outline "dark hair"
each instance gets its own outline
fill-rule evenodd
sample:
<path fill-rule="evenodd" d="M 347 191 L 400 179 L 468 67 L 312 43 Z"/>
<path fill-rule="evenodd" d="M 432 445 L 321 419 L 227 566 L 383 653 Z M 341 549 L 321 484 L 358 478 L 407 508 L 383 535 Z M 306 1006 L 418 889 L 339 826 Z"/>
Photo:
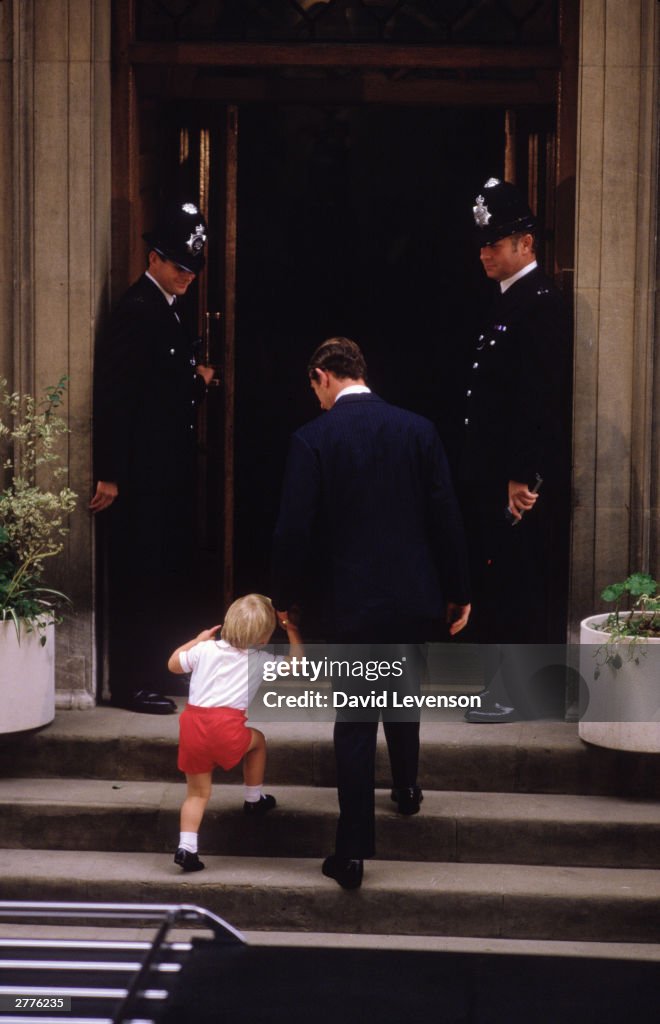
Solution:
<path fill-rule="evenodd" d="M 333 373 L 338 379 L 366 379 L 367 369 L 364 357 L 358 345 L 353 341 L 344 337 L 333 337 L 323 342 L 315 351 L 309 361 L 307 369 L 311 380 L 314 376 L 314 370 L 319 369 Z"/>
<path fill-rule="evenodd" d="M 528 231 L 523 231 L 515 232 L 510 236 L 512 239 L 514 249 L 517 249 L 518 243 L 525 235 L 530 235 L 532 239 L 531 250 L 535 255 L 537 248 L 537 232 L 530 230 Z"/>

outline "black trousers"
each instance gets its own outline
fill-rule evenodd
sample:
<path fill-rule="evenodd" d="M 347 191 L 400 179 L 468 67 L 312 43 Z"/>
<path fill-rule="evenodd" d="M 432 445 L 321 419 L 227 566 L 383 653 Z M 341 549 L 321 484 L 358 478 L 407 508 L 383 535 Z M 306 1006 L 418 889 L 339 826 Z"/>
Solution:
<path fill-rule="evenodd" d="M 110 694 L 113 701 L 121 702 L 140 689 L 163 693 L 173 681 L 167 669 L 167 660 L 172 650 L 193 636 L 199 621 L 195 591 L 193 518 L 188 495 L 176 494 L 129 497 L 121 496 L 98 523 L 103 530 L 102 545 L 104 550 L 105 610 L 104 620 Z"/>
<path fill-rule="evenodd" d="M 565 577 L 560 562 L 564 556 L 564 521 L 560 496 L 547 489 L 541 492 L 536 506 L 514 527 L 505 516 L 507 493 L 505 486 L 498 490 L 486 485 L 482 488 L 464 488 L 461 497 L 469 549 L 473 599 L 473 609 L 469 625 L 461 636 L 462 642 L 483 644 L 484 684 L 495 701 L 516 707 L 525 718 L 563 717 L 566 674 L 561 646 L 565 639 L 564 600 Z"/>
<path fill-rule="evenodd" d="M 412 787 L 417 784 L 419 753 L 419 709 L 392 707 L 392 693 L 419 694 L 425 662 L 423 642 L 392 644 L 391 637 L 398 635 L 417 638 L 429 635 L 428 624 L 416 621 L 408 624 L 400 622 L 380 632 L 389 642 L 368 644 L 352 644 L 342 649 L 345 658 L 392 662 L 405 659 L 405 676 L 380 683 L 369 683 L 363 690 L 387 693 L 388 707 L 380 709 L 339 710 L 334 728 L 334 741 L 339 809 L 335 847 L 336 856 L 352 859 L 367 859 L 375 854 L 375 761 L 379 720 L 382 716 L 394 789 Z"/>
<path fill-rule="evenodd" d="M 375 760 L 378 726 L 377 720 L 369 722 L 336 721 L 334 729 L 334 739 L 339 807 L 340 811 L 337 827 L 335 850 L 338 856 L 353 859 L 367 859 L 375 854 Z M 416 785 L 419 754 L 419 721 L 405 722 L 385 722 L 384 729 L 392 773 L 392 782 L 395 789 Z"/>

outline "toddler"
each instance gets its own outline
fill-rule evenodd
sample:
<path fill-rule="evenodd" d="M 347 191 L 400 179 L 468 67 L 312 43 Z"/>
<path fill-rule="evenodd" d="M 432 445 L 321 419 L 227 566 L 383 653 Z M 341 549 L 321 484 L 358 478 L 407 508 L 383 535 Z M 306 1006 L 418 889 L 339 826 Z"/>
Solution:
<path fill-rule="evenodd" d="M 244 784 L 244 813 L 251 816 L 261 816 L 276 806 L 275 797 L 262 792 L 266 758 L 266 742 L 263 733 L 246 725 L 246 711 L 262 680 L 262 664 L 273 656 L 255 649 L 269 641 L 277 624 L 276 614 L 270 599 L 258 594 L 249 594 L 238 599 L 229 607 L 223 624 L 201 631 L 198 636 L 177 648 L 169 658 L 168 669 L 175 674 L 192 673 L 188 703 L 180 717 L 178 768 L 186 774 L 187 794 L 181 809 L 179 845 L 173 861 L 185 871 L 200 871 L 205 866 L 198 856 L 198 831 L 211 793 L 213 768 L 217 765 L 227 771 L 242 761 Z M 297 627 L 282 614 L 281 621 L 291 646 L 298 648 L 301 642 Z M 214 640 L 217 630 L 221 630 L 221 640 Z"/>

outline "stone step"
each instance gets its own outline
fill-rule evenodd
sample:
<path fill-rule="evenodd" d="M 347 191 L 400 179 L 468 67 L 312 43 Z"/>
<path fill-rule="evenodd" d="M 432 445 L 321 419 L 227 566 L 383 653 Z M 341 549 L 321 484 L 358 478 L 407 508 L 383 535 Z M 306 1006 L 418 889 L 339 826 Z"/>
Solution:
<path fill-rule="evenodd" d="M 654 797 L 660 796 L 660 756 L 607 751 L 580 741 L 575 723 L 551 722 L 525 722 L 501 725 L 470 725 L 462 721 L 423 722 L 419 782 L 425 789 L 522 793 L 625 794 Z M 90 711 L 59 711 L 53 724 L 39 731 L 6 737 L 0 748 L 0 777 L 43 778 L 47 777 L 179 781 L 181 776 L 176 767 L 177 716 L 148 716 L 100 706 Z M 303 722 L 272 722 L 263 726 L 270 747 L 267 775 L 270 785 L 334 786 L 334 760 L 331 723 Z M 377 762 L 378 785 L 385 788 L 389 783 L 387 756 L 381 729 Z M 240 780 L 239 768 L 228 774 L 228 781 Z"/>
<path fill-rule="evenodd" d="M 660 869 L 660 813 L 656 802 L 615 797 L 426 791 L 421 813 L 406 819 L 395 812 L 388 790 L 376 791 L 377 847 L 380 858 L 402 861 L 543 864 Z M 179 837 L 179 811 L 185 792 L 184 784 L 99 780 L 0 780 L 0 846 L 5 848 L 158 852 L 174 852 Z M 204 855 L 321 858 L 333 849 L 337 814 L 336 791 L 318 787 L 272 787 L 279 807 L 258 822 L 244 817 L 242 786 L 215 786 L 202 828 L 200 846 Z"/>
<path fill-rule="evenodd" d="M 19 850 L 3 851 L 3 896 L 7 899 L 193 903 L 210 909 L 239 929 L 434 935 L 544 940 L 656 943 L 660 940 L 660 918 L 656 912 L 660 897 L 660 870 L 500 865 L 374 861 L 366 863 L 363 887 L 348 893 L 320 874 L 318 859 L 261 857 L 230 858 L 209 856 L 206 871 L 189 876 L 180 872 L 167 854 Z"/>

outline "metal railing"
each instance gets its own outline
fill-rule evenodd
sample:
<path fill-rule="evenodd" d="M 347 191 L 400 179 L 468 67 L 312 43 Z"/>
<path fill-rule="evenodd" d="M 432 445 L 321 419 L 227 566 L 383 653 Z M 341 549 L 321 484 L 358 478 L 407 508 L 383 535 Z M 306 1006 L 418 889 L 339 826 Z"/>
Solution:
<path fill-rule="evenodd" d="M 5 1024 L 134 1024 L 155 1024 L 166 1003 L 172 987 L 193 944 L 188 941 L 167 941 L 173 927 L 195 926 L 211 932 L 215 942 L 230 945 L 245 944 L 241 933 L 208 910 L 193 905 L 0 901 L 0 931 L 3 923 L 88 926 L 133 927 L 155 926 L 151 940 L 100 939 L 22 936 L 0 937 L 0 1020 Z M 85 1010 L 80 1016 L 76 1011 L 79 1005 Z"/>

